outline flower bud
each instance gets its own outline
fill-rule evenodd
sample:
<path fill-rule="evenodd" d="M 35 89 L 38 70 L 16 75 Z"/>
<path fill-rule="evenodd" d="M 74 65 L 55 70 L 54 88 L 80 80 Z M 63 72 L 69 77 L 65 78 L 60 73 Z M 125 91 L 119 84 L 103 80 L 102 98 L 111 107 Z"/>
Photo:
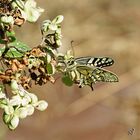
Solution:
<path fill-rule="evenodd" d="M 26 108 L 27 112 L 27 116 L 28 114 L 29 116 L 33 114 L 35 109 L 34 108 L 32 105 L 27 105 Z"/>
<path fill-rule="evenodd" d="M 17 106 L 21 104 L 21 97 L 18 95 L 15 96 L 14 95 L 10 101 L 10 105 L 15 106 Z"/>
<path fill-rule="evenodd" d="M 18 113 L 19 118 L 23 119 L 27 117 L 28 113 L 27 115 L 27 111 L 26 107 L 22 107 L 17 110 L 17 115 Z"/>
<path fill-rule="evenodd" d="M 29 93 L 28 96 L 29 96 L 31 100 L 31 104 L 33 104 L 39 101 L 38 100 L 38 99 L 36 95 L 32 93 Z"/>
<path fill-rule="evenodd" d="M 18 89 L 19 88 L 16 80 L 11 80 L 11 88 L 13 91 L 17 91 Z"/>
<path fill-rule="evenodd" d="M 18 126 L 19 122 L 19 117 L 15 115 L 11 120 L 9 125 L 8 123 L 8 127 L 12 130 L 13 130 Z"/>
<path fill-rule="evenodd" d="M 3 120 L 5 124 L 9 123 L 11 119 L 11 115 L 7 115 L 5 112 L 3 115 Z"/>
<path fill-rule="evenodd" d="M 52 23 L 59 24 L 63 21 L 64 17 L 65 16 L 60 15 L 56 17 L 52 22 Z"/>
<path fill-rule="evenodd" d="M 5 113 L 9 115 L 14 113 L 14 109 L 13 106 L 8 105 L 4 107 L 4 109 Z"/>
<path fill-rule="evenodd" d="M 0 92 L 0 99 L 6 98 L 6 94 L 1 91 Z"/>
<path fill-rule="evenodd" d="M 50 63 L 52 59 L 51 55 L 48 53 L 47 54 L 47 63 Z"/>
<path fill-rule="evenodd" d="M 49 25 L 49 29 L 53 31 L 55 31 L 59 28 L 58 27 L 56 24 L 52 23 Z"/>
<path fill-rule="evenodd" d="M 30 99 L 29 95 L 26 94 L 23 98 L 22 101 L 22 106 L 25 106 L 29 104 L 30 101 L 31 103 L 31 97 Z"/>
<path fill-rule="evenodd" d="M 62 46 L 62 43 L 60 39 L 58 39 L 57 38 L 56 43 L 58 46 Z"/>
<path fill-rule="evenodd" d="M 43 111 L 48 107 L 48 103 L 46 101 L 42 100 L 38 102 L 35 107 L 37 108 L 35 109 L 39 109 L 37 110 Z"/>
<path fill-rule="evenodd" d="M 14 24 L 14 20 L 12 16 L 2 16 L 1 18 L 1 22 L 2 22 L 6 24 L 12 24 L 13 25 Z"/>

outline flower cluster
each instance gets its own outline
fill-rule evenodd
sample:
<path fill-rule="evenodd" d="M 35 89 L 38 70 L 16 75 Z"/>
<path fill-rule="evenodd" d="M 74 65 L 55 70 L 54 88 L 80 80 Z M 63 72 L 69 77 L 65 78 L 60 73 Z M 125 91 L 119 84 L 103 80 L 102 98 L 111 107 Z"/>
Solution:
<path fill-rule="evenodd" d="M 44 36 L 46 45 L 52 47 L 54 49 L 55 47 L 55 49 L 61 46 L 62 45 L 61 38 L 62 38 L 61 31 L 61 22 L 63 21 L 64 17 L 61 15 L 58 16 L 54 19 L 52 21 L 48 20 L 45 20 L 42 25 L 41 29 L 43 36 Z"/>
<path fill-rule="evenodd" d="M 11 130 L 15 129 L 18 125 L 19 123 L 19 119 L 22 119 L 27 117 L 28 116 L 32 115 L 34 112 L 35 108 L 41 111 L 44 111 L 47 107 L 48 105 L 46 101 L 42 100 L 39 101 L 36 95 L 32 93 L 27 92 L 20 84 L 19 86 L 15 80 L 12 80 L 11 83 L 10 88 L 11 86 L 11 90 L 13 94 L 13 95 L 11 99 L 7 98 L 5 92 L 4 94 L 1 87 L 0 90 L 0 108 L 4 109 L 3 119 L 5 123 Z"/>
<path fill-rule="evenodd" d="M 14 25 L 20 26 L 26 22 L 24 21 L 35 22 L 36 22 L 39 17 L 44 10 L 44 9 L 36 7 L 36 2 L 33 0 L 1 0 L 0 5 L 0 39 L 2 39 L 3 43 L 7 42 L 11 42 L 10 41 L 8 37 L 7 39 L 6 32 L 12 32 L 13 30 Z"/>
<path fill-rule="evenodd" d="M 41 27 L 42 35 L 42 42 L 36 47 L 32 48 L 32 49 L 25 44 L 20 41 L 16 39 L 15 35 L 12 33 L 7 33 L 6 36 L 11 38 L 10 42 L 3 46 L 0 50 L 0 61 L 1 65 L 0 76 L 0 84 L 3 85 L 3 88 L 0 88 L 0 108 L 4 109 L 3 119 L 6 125 L 12 130 L 16 128 L 19 124 L 19 120 L 33 114 L 35 108 L 42 111 L 46 109 L 48 105 L 46 101 L 43 100 L 39 101 L 36 95 L 25 90 L 30 88 L 32 86 L 32 82 L 39 85 L 46 84 L 48 80 L 53 83 L 55 82 L 54 76 L 57 72 L 57 57 L 58 55 L 57 48 L 61 46 L 61 25 L 60 25 L 63 20 L 63 16 L 59 15 L 52 22 L 49 20 L 44 21 Z M 10 87 L 12 95 L 9 99 L 8 93 L 4 90 L 6 89 L 5 85 L 7 85 Z"/>
<path fill-rule="evenodd" d="M 26 20 L 30 22 L 36 22 L 39 17 L 40 16 L 43 11 L 44 13 L 44 9 L 40 8 L 37 8 L 36 6 L 36 2 L 33 0 L 25 0 L 27 1 L 23 0 L 2 0 L 2 2 L 0 4 L 0 11 L 1 15 L 0 19 L 1 26 L 6 26 L 10 25 L 8 26 L 18 25 L 22 25 Z"/>

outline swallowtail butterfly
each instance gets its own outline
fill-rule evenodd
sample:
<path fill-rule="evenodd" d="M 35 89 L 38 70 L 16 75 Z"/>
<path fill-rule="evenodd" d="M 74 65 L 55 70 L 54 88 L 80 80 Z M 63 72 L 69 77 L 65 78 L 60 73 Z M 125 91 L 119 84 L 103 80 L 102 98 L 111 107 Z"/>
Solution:
<path fill-rule="evenodd" d="M 69 76 L 71 80 L 75 83 L 79 85 L 79 87 L 82 87 L 86 85 L 90 86 L 93 91 L 93 84 L 97 83 L 98 82 L 118 82 L 118 78 L 117 75 L 103 68 L 103 67 L 107 67 L 112 65 L 114 64 L 114 60 L 108 57 L 91 57 L 93 56 L 83 57 L 75 58 L 71 55 L 68 52 L 66 55 L 62 56 L 63 55 L 58 56 L 58 64 L 60 65 L 59 70 L 65 74 L 65 75 Z"/>

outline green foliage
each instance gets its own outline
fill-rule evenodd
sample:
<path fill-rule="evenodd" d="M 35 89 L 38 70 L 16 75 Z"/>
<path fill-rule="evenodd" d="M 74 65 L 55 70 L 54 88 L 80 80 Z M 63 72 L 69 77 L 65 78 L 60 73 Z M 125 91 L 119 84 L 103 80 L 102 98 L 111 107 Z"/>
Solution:
<path fill-rule="evenodd" d="M 8 49 L 5 55 L 4 56 L 4 57 L 9 58 L 18 58 L 23 57 L 23 55 L 28 51 L 32 49 L 30 48 L 26 45 L 26 44 L 21 42 L 17 40 L 16 40 L 13 42 L 8 44 L 8 48 L 7 49 Z M 3 54 L 6 49 L 6 47 L 5 45 L 4 47 L 0 48 L 0 54 Z"/>
<path fill-rule="evenodd" d="M 73 84 L 73 82 L 71 78 L 67 75 L 62 77 L 62 81 L 65 85 L 70 86 L 74 85 Z"/>
<path fill-rule="evenodd" d="M 49 74 L 50 75 L 54 73 L 52 64 L 51 63 L 47 63 L 46 67 L 48 75 Z"/>

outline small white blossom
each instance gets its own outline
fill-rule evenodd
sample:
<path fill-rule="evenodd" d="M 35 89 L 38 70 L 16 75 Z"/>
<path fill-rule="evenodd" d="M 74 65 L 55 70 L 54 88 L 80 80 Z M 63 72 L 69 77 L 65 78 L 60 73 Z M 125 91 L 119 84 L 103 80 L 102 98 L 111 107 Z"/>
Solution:
<path fill-rule="evenodd" d="M 7 115 L 10 115 L 14 113 L 14 109 L 13 106 L 9 105 L 8 105 L 4 107 L 4 110 Z"/>
<path fill-rule="evenodd" d="M 1 91 L 0 92 L 0 99 L 6 98 L 6 94 Z"/>
<path fill-rule="evenodd" d="M 32 105 L 27 105 L 26 107 L 28 117 L 29 116 L 33 114 L 35 109 L 34 108 Z"/>
<path fill-rule="evenodd" d="M 13 25 L 14 24 L 14 20 L 12 16 L 8 16 L 6 15 L 1 17 L 1 22 L 7 24 Z"/>
<path fill-rule="evenodd" d="M 36 4 L 37 3 L 33 0 L 27 0 L 25 4 L 24 10 L 26 14 L 26 17 L 29 22 L 36 22 L 41 14 L 43 11 L 44 13 L 44 9 L 43 9 L 39 7 L 37 9 Z"/>
<path fill-rule="evenodd" d="M 31 101 L 31 99 L 29 95 L 27 94 L 23 97 L 22 102 L 22 106 L 24 106 L 28 105 Z"/>
<path fill-rule="evenodd" d="M 12 130 L 14 129 L 18 126 L 19 122 L 19 117 L 15 115 L 14 115 L 10 122 L 11 123 L 7 126 Z"/>
<path fill-rule="evenodd" d="M 52 59 L 51 55 L 48 53 L 47 54 L 47 63 L 50 63 Z"/>
<path fill-rule="evenodd" d="M 58 27 L 55 23 L 51 23 L 49 26 L 49 29 L 53 31 L 55 31 L 59 28 Z"/>
<path fill-rule="evenodd" d="M 56 17 L 52 22 L 52 23 L 59 24 L 64 20 L 64 16 L 62 15 L 60 15 Z"/>
<path fill-rule="evenodd" d="M 23 119 L 27 117 L 28 114 L 27 111 L 26 107 L 22 107 L 17 110 L 17 115 L 18 113 L 19 118 Z"/>
<path fill-rule="evenodd" d="M 39 101 L 38 100 L 38 99 L 36 95 L 32 93 L 29 93 L 28 95 L 30 98 L 31 103 L 33 104 Z"/>
<path fill-rule="evenodd" d="M 17 91 L 19 87 L 16 80 L 11 80 L 11 90 L 13 91 Z"/>
<path fill-rule="evenodd" d="M 37 109 L 41 111 L 43 111 L 48 107 L 48 103 L 46 101 L 42 100 L 41 100 L 36 104 L 35 108 L 36 106 L 36 110 Z"/>
<path fill-rule="evenodd" d="M 24 89 L 20 84 L 19 86 L 15 80 L 12 80 L 11 85 L 12 93 L 13 91 L 15 92 L 16 90 L 16 93 L 11 99 L 7 98 L 6 97 L 4 93 L 3 94 L 1 87 L 0 90 L 0 96 L 5 98 L 1 98 L 0 101 L 0 108 L 4 109 L 3 119 L 4 121 L 11 130 L 15 129 L 18 125 L 19 123 L 19 119 L 23 119 L 27 117 L 28 116 L 32 115 L 34 112 L 35 108 L 41 111 L 43 111 L 47 108 L 48 104 L 47 102 L 43 100 L 39 101 L 38 100 L 37 96 L 32 93 L 30 93 Z"/>
<path fill-rule="evenodd" d="M 12 99 L 9 100 L 11 101 L 9 101 L 12 106 L 19 106 L 22 102 L 22 100 L 20 96 L 18 95 L 14 96 L 13 95 Z"/>
<path fill-rule="evenodd" d="M 52 22 L 49 20 L 47 20 L 43 21 L 41 29 L 42 32 L 45 33 L 49 31 L 50 30 L 55 31 L 56 32 L 60 32 L 61 28 L 60 29 L 60 24 L 63 20 L 65 18 L 61 15 L 57 16 Z M 60 31 L 58 31 L 58 30 L 59 30 Z"/>

